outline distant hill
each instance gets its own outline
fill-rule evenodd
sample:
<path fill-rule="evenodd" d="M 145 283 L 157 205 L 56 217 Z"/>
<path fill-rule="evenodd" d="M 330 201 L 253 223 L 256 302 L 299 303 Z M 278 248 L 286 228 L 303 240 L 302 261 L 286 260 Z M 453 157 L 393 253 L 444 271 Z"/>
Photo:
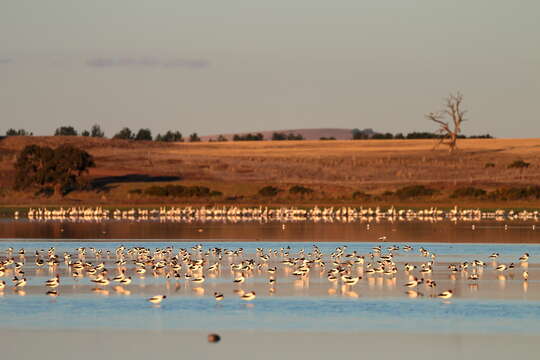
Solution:
<path fill-rule="evenodd" d="M 290 133 L 302 135 L 306 140 L 318 140 L 323 137 L 329 138 L 333 137 L 337 140 L 350 140 L 352 137 L 352 129 L 330 128 L 316 128 L 314 129 L 290 129 L 282 130 L 260 131 L 251 132 L 252 134 L 259 133 L 263 134 L 265 140 L 271 140 L 273 132 L 290 134 Z M 222 135 L 229 140 L 232 140 L 234 135 L 244 135 L 250 132 L 238 132 L 240 133 L 217 134 L 200 137 L 203 141 L 207 141 L 211 139 L 216 139 L 220 135 Z M 372 129 L 361 130 L 368 135 L 372 135 L 374 133 Z"/>

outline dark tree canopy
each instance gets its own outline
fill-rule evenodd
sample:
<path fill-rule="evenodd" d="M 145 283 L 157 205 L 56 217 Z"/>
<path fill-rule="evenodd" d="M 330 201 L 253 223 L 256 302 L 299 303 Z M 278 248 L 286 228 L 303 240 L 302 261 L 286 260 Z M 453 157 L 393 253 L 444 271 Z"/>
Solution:
<path fill-rule="evenodd" d="M 201 140 L 197 133 L 192 133 L 190 136 L 189 141 L 192 142 L 200 142 Z"/>
<path fill-rule="evenodd" d="M 16 130 L 12 128 L 7 131 L 6 132 L 6 136 L 31 136 L 34 134 L 24 129 L 22 129 Z"/>
<path fill-rule="evenodd" d="M 183 142 L 184 140 L 181 133 L 178 131 L 172 132 L 174 131 L 168 130 L 164 135 L 158 134 L 155 139 L 155 141 L 168 142 Z"/>
<path fill-rule="evenodd" d="M 54 135 L 55 136 L 77 136 L 78 134 L 77 132 L 73 126 L 63 126 L 61 127 L 56 129 Z"/>
<path fill-rule="evenodd" d="M 146 128 L 144 129 L 140 129 L 135 137 L 135 140 L 140 141 L 152 141 L 152 134 L 150 129 Z"/>
<path fill-rule="evenodd" d="M 81 132 L 81 136 L 85 137 L 89 137 L 90 136 L 90 132 L 88 130 L 84 130 Z"/>
<path fill-rule="evenodd" d="M 41 191 L 47 188 L 53 188 L 56 193 L 65 194 L 79 185 L 82 174 L 88 171 L 89 168 L 95 166 L 92 156 L 85 151 L 70 145 L 62 145 L 55 149 L 46 146 L 28 145 L 19 153 L 15 166 L 16 171 L 15 188 L 19 190 L 30 188 L 36 188 Z"/>
<path fill-rule="evenodd" d="M 233 141 L 260 141 L 264 140 L 264 135 L 261 133 L 256 133 L 254 134 L 250 133 L 246 133 L 248 134 L 241 135 L 235 134 L 233 137 Z"/>
<path fill-rule="evenodd" d="M 105 135 L 104 130 L 103 132 L 101 128 L 98 124 L 94 124 L 96 125 L 93 125 L 90 131 L 90 136 L 92 137 L 96 137 L 103 138 Z"/>
<path fill-rule="evenodd" d="M 123 139 L 130 140 L 134 139 L 135 135 L 132 132 L 128 127 L 125 127 L 121 130 L 116 134 L 115 134 L 113 138 L 116 139 Z"/>

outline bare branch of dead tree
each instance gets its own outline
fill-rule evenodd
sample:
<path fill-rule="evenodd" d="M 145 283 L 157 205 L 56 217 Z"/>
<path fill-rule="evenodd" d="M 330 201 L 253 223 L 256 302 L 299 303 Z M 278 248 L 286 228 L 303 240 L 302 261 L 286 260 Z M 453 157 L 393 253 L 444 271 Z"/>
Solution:
<path fill-rule="evenodd" d="M 439 129 L 435 132 L 441 136 L 438 142 L 435 146 L 435 148 L 442 144 L 449 146 L 449 151 L 452 152 L 456 149 L 458 136 L 461 132 L 461 126 L 463 121 L 466 121 L 465 117 L 466 111 L 462 109 L 463 96 L 459 91 L 455 95 L 451 94 L 447 97 L 444 110 L 437 112 L 432 112 L 426 115 L 427 119 L 434 122 L 439 125 Z"/>

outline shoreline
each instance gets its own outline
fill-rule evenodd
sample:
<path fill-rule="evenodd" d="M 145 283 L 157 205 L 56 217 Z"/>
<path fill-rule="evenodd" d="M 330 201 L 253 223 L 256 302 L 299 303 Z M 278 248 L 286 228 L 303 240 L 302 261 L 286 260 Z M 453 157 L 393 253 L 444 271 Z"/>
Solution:
<path fill-rule="evenodd" d="M 0 233 L 0 243 L 13 242 L 26 242 L 47 243 L 51 242 L 58 243 L 84 242 L 95 243 L 138 243 L 142 242 L 157 243 L 188 243 L 192 244 L 199 243 L 280 243 L 294 244 L 296 243 L 317 244 L 324 243 L 347 244 L 359 243 L 386 244 L 451 244 L 484 245 L 488 244 L 509 245 L 540 245 L 540 237 L 537 241 L 531 242 L 491 241 L 489 243 L 477 241 L 446 241 L 442 240 L 420 241 L 416 240 L 402 241 L 387 241 L 370 239 L 365 241 L 359 240 L 352 241 L 343 239 L 337 240 L 328 239 L 317 241 L 310 239 L 304 240 L 298 239 L 294 240 L 274 239 L 233 239 L 223 238 L 213 239 L 203 238 L 183 239 L 161 238 L 108 238 L 104 239 L 88 238 L 22 238 L 4 237 Z"/>
<path fill-rule="evenodd" d="M 481 201 L 462 202 L 460 203 L 449 201 L 436 202 L 420 201 L 388 202 L 359 202 L 349 201 L 337 202 L 327 201 L 265 202 L 261 201 L 257 202 L 222 202 L 218 201 L 212 202 L 173 202 L 161 203 L 153 201 L 145 202 L 133 202 L 123 203 L 92 201 L 71 201 L 59 202 L 55 201 L 49 202 L 36 201 L 35 203 L 7 204 L 0 204 L 0 217 L 8 211 L 19 210 L 26 210 L 39 207 L 53 209 L 77 207 L 100 207 L 111 210 L 114 209 L 127 210 L 132 208 L 145 209 L 158 209 L 161 207 L 192 207 L 196 208 L 225 207 L 251 208 L 266 207 L 274 209 L 285 207 L 292 207 L 300 209 L 307 209 L 316 207 L 323 208 L 327 208 L 331 207 L 338 208 L 345 207 L 371 209 L 379 208 L 385 210 L 392 208 L 418 210 L 434 208 L 441 210 L 447 211 L 456 207 L 459 209 L 476 209 L 484 211 L 493 211 L 499 209 L 508 211 L 509 210 L 540 210 L 540 201 L 503 201 L 499 202 Z"/>
<path fill-rule="evenodd" d="M 220 333 L 221 342 L 213 344 L 207 342 L 207 332 L 193 331 L 144 331 L 132 330 L 124 331 L 78 330 L 72 331 L 0 329 L 0 335 L 3 340 L 2 354 L 7 357 L 26 358 L 37 358 L 43 356 L 44 352 L 53 353 L 56 359 L 70 359 L 75 356 L 79 359 L 107 358 L 114 354 L 115 359 L 144 359 L 153 358 L 157 355 L 171 357 L 186 357 L 232 359 L 290 359 L 295 358 L 326 359 L 333 356 L 374 356 L 387 358 L 399 356 L 400 359 L 416 359 L 424 357 L 435 357 L 439 359 L 472 359 L 481 354 L 484 358 L 499 359 L 512 358 L 519 354 L 529 356 L 540 351 L 540 346 L 536 335 L 518 335 L 508 334 L 486 335 L 465 335 L 461 334 L 443 335 L 420 333 L 378 333 L 374 332 L 346 333 L 317 332 L 311 333 L 297 332 L 228 331 Z"/>

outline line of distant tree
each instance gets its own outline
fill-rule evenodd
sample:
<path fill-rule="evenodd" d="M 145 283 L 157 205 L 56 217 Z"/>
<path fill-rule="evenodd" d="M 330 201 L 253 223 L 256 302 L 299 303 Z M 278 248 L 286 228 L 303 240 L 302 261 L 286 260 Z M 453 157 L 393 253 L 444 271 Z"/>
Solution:
<path fill-rule="evenodd" d="M 353 140 L 380 139 L 440 139 L 443 135 L 435 133 L 427 132 L 412 132 L 405 135 L 402 133 L 398 133 L 394 134 L 390 133 L 380 133 L 374 132 L 370 129 L 365 130 L 353 129 L 352 132 L 352 136 Z M 473 135 L 469 136 L 463 135 L 458 135 L 458 138 L 463 139 L 492 139 L 493 137 L 489 134 L 485 134 L 481 135 Z"/>
<path fill-rule="evenodd" d="M 276 132 L 274 132 L 272 136 L 272 140 L 275 141 L 294 140 L 304 140 L 304 138 L 301 134 L 297 134 L 289 133 L 288 134 L 281 132 L 282 133 Z"/>
<path fill-rule="evenodd" d="M 265 140 L 264 135 L 260 133 L 233 134 L 232 141 L 261 141 Z M 304 137 L 300 134 L 289 133 L 281 132 L 273 132 L 271 139 L 273 141 L 298 140 L 304 140 Z M 210 139 L 209 142 L 223 142 L 229 140 L 225 136 L 220 135 L 215 139 Z"/>
<path fill-rule="evenodd" d="M 6 136 L 33 136 L 33 133 L 23 129 L 21 129 L 17 130 L 12 128 L 6 131 Z"/>
<path fill-rule="evenodd" d="M 169 130 L 162 134 L 157 134 L 154 138 L 150 129 L 146 128 L 141 128 L 136 132 L 127 127 L 123 127 L 120 131 L 113 135 L 112 139 L 121 139 L 141 141 L 176 142 L 198 142 L 202 141 L 197 133 L 192 133 L 186 140 L 179 131 Z M 426 132 L 411 132 L 406 134 L 400 133 L 380 133 L 376 132 L 371 129 L 352 129 L 352 140 L 377 139 L 440 139 L 443 135 L 438 133 Z M 79 136 L 99 138 L 105 138 L 105 133 L 99 125 L 95 124 L 88 130 L 83 130 L 79 133 L 73 126 L 62 126 L 56 129 L 54 133 L 55 136 Z M 281 132 L 273 132 L 271 139 L 272 141 L 305 140 L 301 134 Z M 231 141 L 261 141 L 265 140 L 264 135 L 260 133 L 234 134 Z M 33 133 L 24 129 L 14 129 L 12 128 L 6 131 L 6 136 L 33 136 Z M 466 136 L 461 134 L 456 137 L 462 139 L 468 138 L 471 139 L 489 139 L 493 138 L 490 134 Z M 229 140 L 224 136 L 220 135 L 216 138 L 208 140 L 211 142 L 224 142 Z M 335 137 L 321 137 L 320 140 L 335 140 Z"/>
<path fill-rule="evenodd" d="M 258 133 L 254 134 L 249 133 L 247 134 L 241 135 L 235 134 L 233 137 L 233 141 L 260 141 L 264 140 L 264 137 L 262 133 Z"/>

